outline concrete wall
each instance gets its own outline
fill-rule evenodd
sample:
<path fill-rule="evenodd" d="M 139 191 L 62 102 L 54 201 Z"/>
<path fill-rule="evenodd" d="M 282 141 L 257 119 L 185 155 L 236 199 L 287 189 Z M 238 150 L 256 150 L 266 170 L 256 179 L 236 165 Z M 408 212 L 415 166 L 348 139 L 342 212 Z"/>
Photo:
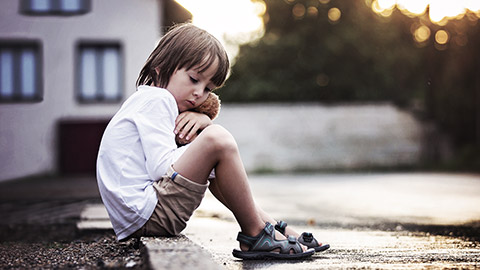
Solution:
<path fill-rule="evenodd" d="M 237 140 L 245 166 L 248 171 L 281 171 L 338 169 L 352 169 L 370 167 L 412 166 L 421 161 L 424 142 L 424 130 L 421 123 L 415 119 L 412 115 L 389 104 L 369 104 L 329 106 L 311 104 L 297 105 L 274 105 L 270 104 L 250 105 L 228 105 L 222 105 L 220 116 L 215 122 L 227 128 Z"/>
<path fill-rule="evenodd" d="M 75 51 L 77 42 L 82 40 L 119 42 L 122 46 L 124 63 L 124 98 L 135 92 L 135 81 L 142 66 L 160 36 L 162 16 L 160 0 L 92 0 L 92 9 L 90 13 L 77 16 L 26 16 L 18 13 L 20 0 L 1 0 L 0 5 L 0 40 L 17 39 L 35 39 L 41 42 L 43 61 L 43 101 L 36 103 L 0 103 L 0 181 L 35 174 L 53 172 L 57 171 L 57 143 L 56 124 L 61 119 L 108 119 L 116 112 L 122 102 L 107 104 L 81 104 L 74 98 L 75 60 Z"/>

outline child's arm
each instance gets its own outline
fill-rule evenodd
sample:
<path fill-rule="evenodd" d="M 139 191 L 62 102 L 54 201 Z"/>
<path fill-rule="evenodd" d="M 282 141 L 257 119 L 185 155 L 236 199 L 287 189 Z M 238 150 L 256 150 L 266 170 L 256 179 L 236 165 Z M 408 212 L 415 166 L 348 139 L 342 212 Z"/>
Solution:
<path fill-rule="evenodd" d="M 176 121 L 175 135 L 177 134 L 176 138 L 176 142 L 178 146 L 184 145 L 193 141 L 201 130 L 212 123 L 210 120 L 209 124 L 203 127 L 193 128 L 195 126 L 194 122 L 201 121 L 203 120 L 193 120 L 194 116 L 190 113 L 194 112 L 199 113 L 202 117 L 206 115 L 211 120 L 213 120 L 218 116 L 221 106 L 219 97 L 215 94 L 211 92 L 206 100 L 192 111 L 184 112 L 180 114 Z M 187 121 L 190 121 L 191 125 L 187 126 L 188 125 Z M 184 131 L 182 137 L 178 136 L 183 133 L 180 131 Z M 201 123 L 198 124 L 202 125 Z"/>
<path fill-rule="evenodd" d="M 187 111 L 182 113 L 177 117 L 175 125 L 175 129 L 174 133 L 177 135 L 179 139 L 184 141 L 188 143 L 192 141 L 196 138 L 198 131 L 203 129 L 212 124 L 212 120 L 205 114 L 192 111 Z"/>

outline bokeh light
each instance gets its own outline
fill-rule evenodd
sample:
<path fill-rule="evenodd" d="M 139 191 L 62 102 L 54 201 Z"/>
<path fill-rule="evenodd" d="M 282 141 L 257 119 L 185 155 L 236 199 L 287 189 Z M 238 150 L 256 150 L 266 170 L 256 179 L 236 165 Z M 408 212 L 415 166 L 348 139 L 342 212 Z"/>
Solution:
<path fill-rule="evenodd" d="M 311 17 L 316 17 L 318 15 L 318 11 L 317 7 L 311 6 L 309 7 L 308 7 L 307 11 L 307 15 Z"/>
<path fill-rule="evenodd" d="M 447 43 L 449 39 L 449 33 L 444 30 L 440 30 L 436 32 L 435 36 L 435 40 L 438 44 L 443 45 Z"/>
<path fill-rule="evenodd" d="M 324 87 L 328 85 L 329 84 L 329 80 L 330 80 L 328 76 L 324 73 L 319 73 L 321 74 L 318 74 L 316 78 L 316 82 L 320 87 Z"/>
<path fill-rule="evenodd" d="M 454 39 L 455 43 L 459 46 L 464 46 L 468 43 L 468 39 L 467 35 L 463 34 L 460 34 L 456 35 Z"/>
<path fill-rule="evenodd" d="M 328 17 L 331 22 L 336 22 L 340 19 L 341 15 L 341 13 L 340 9 L 334 7 L 334 8 L 329 9 L 328 13 Z"/>
<path fill-rule="evenodd" d="M 306 10 L 305 6 L 303 4 L 299 3 L 298 3 L 294 5 L 292 9 L 292 13 L 294 17 L 294 18 L 299 19 L 303 18 L 305 14 Z"/>
<path fill-rule="evenodd" d="M 411 32 L 414 40 L 420 45 L 425 45 L 425 42 L 429 40 L 431 33 L 431 29 L 446 27 L 449 21 L 462 19 L 466 16 L 469 21 L 476 22 L 480 17 L 480 0 L 388 0 L 371 0 L 366 1 L 367 5 L 371 5 L 371 9 L 376 13 L 385 17 L 389 17 L 393 12 L 393 10 L 397 9 L 406 16 L 413 18 L 417 17 L 420 18 L 421 24 L 413 23 Z M 442 50 L 446 49 L 446 45 L 450 40 L 459 46 L 465 46 L 469 40 L 462 30 L 457 30 L 453 35 L 445 30 L 438 30 L 435 34 L 435 47 Z M 433 25 L 429 26 L 423 24 L 429 24 L 428 21 Z"/>
<path fill-rule="evenodd" d="M 404 14 L 410 17 L 414 17 L 422 15 L 426 12 L 429 1 L 430 0 L 424 0 L 408 1 L 400 0 L 398 1 L 397 2 L 397 6 L 400 11 Z"/>
<path fill-rule="evenodd" d="M 421 16 L 428 10 L 429 12 L 429 18 L 432 23 L 442 26 L 446 25 L 449 20 L 460 19 L 464 17 L 468 13 L 475 14 L 476 19 L 480 18 L 480 0 L 454 0 L 456 1 L 448 0 L 374 0 L 372 3 L 372 10 L 377 13 L 383 16 L 390 16 L 393 9 L 398 8 L 401 12 L 410 17 Z"/>
<path fill-rule="evenodd" d="M 414 30 L 414 39 L 419 43 L 425 42 L 426 41 L 430 38 L 431 32 L 429 27 L 424 25 L 422 25 L 420 26 Z"/>
<path fill-rule="evenodd" d="M 256 40 L 262 37 L 264 33 L 264 26 L 262 18 L 266 11 L 266 7 L 264 1 L 236 0 L 204 0 L 200 1 L 196 0 L 175 0 L 192 14 L 192 23 L 208 31 L 215 36 L 222 42 L 226 49 L 233 63 L 241 45 Z"/>

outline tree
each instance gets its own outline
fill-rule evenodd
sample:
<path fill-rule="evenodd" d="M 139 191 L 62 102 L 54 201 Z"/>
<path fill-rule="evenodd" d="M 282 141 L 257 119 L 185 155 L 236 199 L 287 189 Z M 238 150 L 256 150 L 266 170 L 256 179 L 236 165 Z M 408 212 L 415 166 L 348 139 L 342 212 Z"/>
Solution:
<path fill-rule="evenodd" d="M 409 18 L 396 10 L 387 18 L 375 14 L 365 1 L 326 0 L 322 1 L 304 0 L 265 0 L 267 10 L 264 18 L 266 33 L 259 41 L 242 46 L 226 86 L 218 92 L 223 102 L 312 102 L 389 101 L 404 107 L 413 104 L 425 104 L 422 116 L 434 122 L 451 136 L 460 153 L 465 153 L 460 162 L 471 168 L 480 168 L 480 50 L 480 27 L 475 16 L 465 16 L 462 20 L 451 21 L 445 26 L 434 25 L 424 18 Z M 427 25 L 432 31 L 432 35 L 423 43 L 414 42 L 411 29 L 416 25 Z M 445 45 L 439 45 L 434 40 L 435 32 L 442 29 L 450 33 L 450 42 Z M 333 8 L 340 12 L 340 18 L 328 17 Z"/>

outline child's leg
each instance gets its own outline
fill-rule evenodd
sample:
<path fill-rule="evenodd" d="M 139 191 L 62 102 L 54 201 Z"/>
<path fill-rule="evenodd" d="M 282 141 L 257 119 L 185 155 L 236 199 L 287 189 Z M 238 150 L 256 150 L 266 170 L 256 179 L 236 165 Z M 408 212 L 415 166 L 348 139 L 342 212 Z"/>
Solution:
<path fill-rule="evenodd" d="M 244 234 L 252 236 L 258 235 L 263 229 L 267 221 L 274 225 L 277 222 L 257 206 L 254 201 L 249 185 L 247 175 L 243 166 L 236 143 L 230 133 L 220 126 L 216 125 L 212 125 L 204 130 L 191 144 L 184 154 L 173 165 L 174 169 L 181 175 L 191 180 L 202 184 L 206 183 L 208 176 L 214 167 L 216 178 L 212 184 L 212 190 L 219 200 L 232 211 Z M 282 234 L 276 234 L 275 238 L 279 240 L 286 239 Z M 242 251 L 249 248 L 244 244 L 241 244 Z M 305 251 L 306 247 L 302 246 Z"/>
<path fill-rule="evenodd" d="M 216 198 L 229 209 L 231 209 L 230 208 L 223 197 L 223 195 L 220 190 L 217 186 L 217 182 L 218 181 L 214 180 L 210 183 L 209 189 Z M 259 206 L 257 204 L 256 207 L 257 211 L 261 217 L 263 222 L 269 222 L 274 225 L 278 222 L 273 218 Z M 297 239 L 300 235 L 300 234 L 294 230 L 289 226 L 285 229 L 286 235 L 294 235 Z"/>
<path fill-rule="evenodd" d="M 231 210 L 223 195 L 217 185 L 218 181 L 215 179 L 213 180 L 212 180 L 209 186 L 209 189 L 215 197 L 216 198 L 229 209 Z M 269 222 L 274 225 L 278 222 L 274 219 L 267 213 L 261 208 L 257 205 L 256 206 L 256 210 L 259 214 L 260 215 L 263 222 Z"/>
<path fill-rule="evenodd" d="M 191 144 L 184 154 L 177 160 L 173 166 L 178 173 L 191 180 L 200 183 L 205 183 L 212 169 L 215 168 L 216 178 L 216 187 L 222 195 L 224 202 L 233 213 L 241 228 L 242 232 L 248 235 L 255 236 L 264 228 L 265 224 L 256 206 L 251 193 L 246 173 L 241 160 L 236 143 L 230 133 L 223 128 L 217 125 L 213 125 L 206 128 Z"/>

